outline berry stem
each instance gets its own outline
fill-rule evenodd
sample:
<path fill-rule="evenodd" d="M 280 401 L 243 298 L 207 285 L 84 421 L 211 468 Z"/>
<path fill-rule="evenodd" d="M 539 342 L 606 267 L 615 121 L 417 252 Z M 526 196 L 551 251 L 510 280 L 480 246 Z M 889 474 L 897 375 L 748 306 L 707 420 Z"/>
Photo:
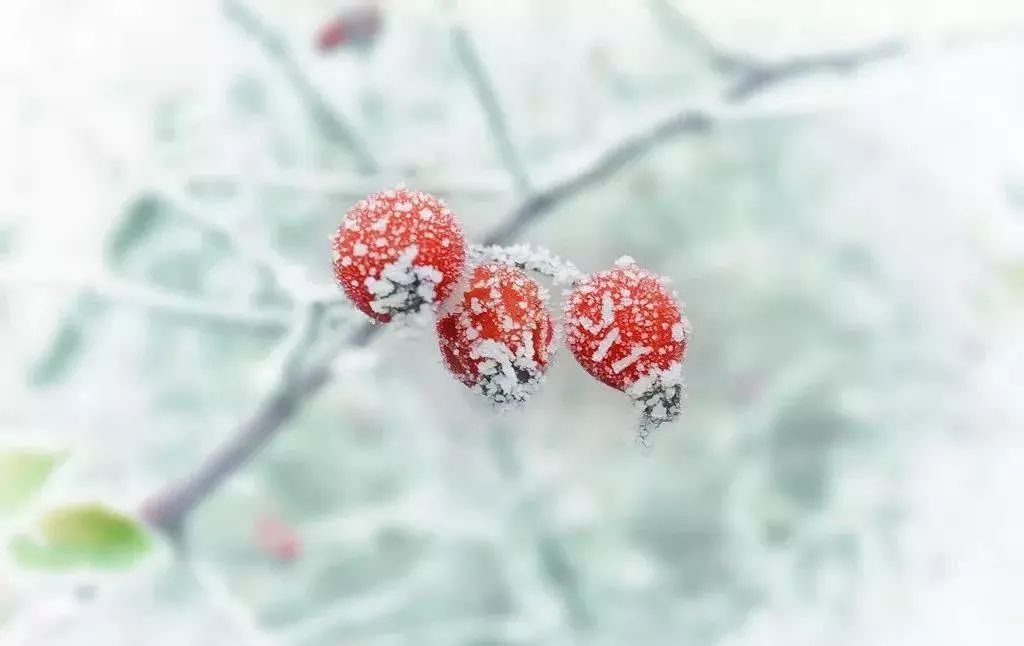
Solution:
<path fill-rule="evenodd" d="M 517 267 L 551 279 L 555 285 L 576 284 L 584 275 L 572 262 L 563 260 L 544 247 L 538 245 L 520 244 L 509 246 L 493 244 L 488 246 L 476 245 L 469 245 L 469 258 L 472 262 L 491 261 Z"/>

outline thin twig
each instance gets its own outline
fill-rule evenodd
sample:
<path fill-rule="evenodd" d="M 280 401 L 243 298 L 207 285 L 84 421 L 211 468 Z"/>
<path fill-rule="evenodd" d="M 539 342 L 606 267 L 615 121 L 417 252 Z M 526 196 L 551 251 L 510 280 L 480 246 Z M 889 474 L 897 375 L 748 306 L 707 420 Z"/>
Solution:
<path fill-rule="evenodd" d="M 336 376 L 331 363 L 342 349 L 364 347 L 379 333 L 381 326 L 366 324 L 355 330 L 332 354 L 310 367 L 298 378 L 273 390 L 247 421 L 189 475 L 178 483 L 158 492 L 144 505 L 142 516 L 159 529 L 179 539 L 188 515 L 234 473 L 243 466 L 284 427 L 305 402 L 314 396 Z M 716 121 L 712 113 L 688 108 L 646 126 L 596 155 L 564 177 L 531 194 L 506 216 L 482 241 L 486 245 L 503 244 L 514 239 L 528 226 L 582 192 L 608 178 L 632 161 L 657 146 L 684 134 L 707 131 Z M 735 88 L 726 95 L 730 102 L 737 103 L 759 92 L 806 73 L 818 73 L 822 65 L 808 65 L 804 64 L 761 74 L 762 81 L 740 91 Z M 852 66 L 878 60 L 878 56 L 847 56 Z"/>
<path fill-rule="evenodd" d="M 696 49 L 714 71 L 726 74 L 733 74 L 751 66 L 755 62 L 752 57 L 725 49 L 716 44 L 695 22 L 692 18 L 681 10 L 674 0 L 648 0 L 658 25 L 670 32 L 673 37 L 683 40 L 691 47 Z"/>
<path fill-rule="evenodd" d="M 331 105 L 299 65 L 282 37 L 275 33 L 241 0 L 222 0 L 223 13 L 254 41 L 267 56 L 279 65 L 287 81 L 309 112 L 314 122 L 325 137 L 349 150 L 352 154 L 359 170 L 366 174 L 378 172 L 380 165 L 370 151 L 370 147 L 358 136 L 356 129 L 352 127 L 336 108 Z"/>
<path fill-rule="evenodd" d="M 489 130 L 501 159 L 512 178 L 519 193 L 524 195 L 530 190 L 531 184 L 528 172 L 514 145 L 510 135 L 506 118 L 490 78 L 468 32 L 462 25 L 456 24 L 452 29 L 451 39 L 456 56 L 467 75 L 468 79 L 487 120 Z"/>
<path fill-rule="evenodd" d="M 593 627 L 595 618 L 585 598 L 577 569 L 572 562 L 568 549 L 549 526 L 543 507 L 541 496 L 534 494 L 524 501 L 524 511 L 532 536 L 541 571 L 559 593 L 569 622 L 574 630 L 584 632 Z M 506 481 L 513 485 L 521 485 L 524 478 L 523 467 L 513 435 L 505 424 L 500 422 L 493 425 L 489 434 L 491 455 Z"/>
<path fill-rule="evenodd" d="M 807 77 L 823 73 L 846 74 L 854 72 L 867 64 L 897 57 L 906 53 L 907 49 L 903 43 L 893 40 L 888 40 L 870 46 L 822 54 L 797 56 L 771 63 L 759 63 L 750 65 L 738 73 L 738 79 L 727 92 L 727 99 L 734 101 L 740 101 L 771 86 L 780 84 L 791 79 Z"/>
<path fill-rule="evenodd" d="M 232 307 L 184 296 L 150 285 L 139 284 L 105 275 L 64 274 L 28 267 L 0 266 L 0 284 L 12 288 L 26 287 L 65 290 L 78 290 L 115 305 L 142 309 L 175 319 L 190 323 L 248 328 L 261 332 L 279 334 L 287 328 L 291 315 L 286 311 L 260 310 L 244 307 Z"/>
<path fill-rule="evenodd" d="M 764 60 L 750 54 L 725 48 L 714 41 L 680 8 L 675 0 L 649 0 L 649 4 L 659 24 L 696 49 L 712 68 L 726 76 L 729 82 L 729 88 L 725 94 L 725 99 L 733 101 L 741 100 L 767 87 L 794 78 L 811 76 L 824 73 L 841 74 L 851 72 L 869 63 L 895 57 L 906 53 L 906 45 L 892 38 L 872 45 L 831 52 L 795 56 L 773 61 Z"/>

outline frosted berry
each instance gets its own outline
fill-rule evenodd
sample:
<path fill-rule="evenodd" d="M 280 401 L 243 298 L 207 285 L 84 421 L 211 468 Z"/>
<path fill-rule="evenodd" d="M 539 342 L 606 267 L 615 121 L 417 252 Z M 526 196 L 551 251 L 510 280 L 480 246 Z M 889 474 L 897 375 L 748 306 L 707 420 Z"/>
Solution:
<path fill-rule="evenodd" d="M 327 53 L 340 47 L 353 46 L 365 49 L 372 47 L 380 34 L 383 22 L 380 8 L 375 3 L 352 6 L 344 10 L 335 18 L 322 27 L 316 35 L 316 48 L 322 53 Z"/>
<path fill-rule="evenodd" d="M 333 270 L 337 281 L 359 310 L 378 321 L 387 322 L 397 315 L 419 313 L 432 310 L 449 297 L 460 280 L 465 266 L 466 244 L 460 224 L 442 201 L 428 194 L 400 187 L 370 195 L 350 208 L 333 239 Z"/>
<path fill-rule="evenodd" d="M 577 283 L 568 294 L 565 304 L 566 343 L 582 367 L 598 380 L 631 396 L 643 418 L 656 424 L 674 419 L 680 412 L 683 389 L 680 365 L 683 360 L 690 334 L 689 324 L 674 296 L 666 286 L 665 280 L 638 266 L 631 258 L 622 257 L 613 269 L 594 274 Z"/>
<path fill-rule="evenodd" d="M 537 283 L 517 268 L 497 263 L 486 263 L 474 267 L 464 292 L 450 312 L 439 319 L 437 329 L 441 353 L 446 365 L 455 377 L 499 406 L 526 401 L 539 386 L 550 360 L 554 337 L 552 318 L 546 306 L 547 296 Z"/>

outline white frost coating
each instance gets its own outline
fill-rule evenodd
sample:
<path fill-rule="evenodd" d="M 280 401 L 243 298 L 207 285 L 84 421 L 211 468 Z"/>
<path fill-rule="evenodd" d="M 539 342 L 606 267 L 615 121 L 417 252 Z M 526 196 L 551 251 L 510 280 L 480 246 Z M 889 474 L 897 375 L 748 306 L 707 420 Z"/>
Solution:
<path fill-rule="evenodd" d="M 364 243 L 358 242 L 353 245 L 353 254 L 358 257 L 365 256 L 368 252 L 368 248 Z"/>
<path fill-rule="evenodd" d="M 379 279 L 369 276 L 364 281 L 369 294 L 375 298 L 369 304 L 372 311 L 393 316 L 403 314 L 420 315 L 434 306 L 436 298 L 436 288 L 443 278 L 443 273 L 431 266 L 415 266 L 414 262 L 418 254 L 418 246 L 412 245 L 403 251 L 396 260 L 384 267 Z"/>
<path fill-rule="evenodd" d="M 422 219 L 426 220 L 430 220 L 433 216 L 433 212 L 428 208 L 424 208 L 420 210 L 419 215 Z"/>
<path fill-rule="evenodd" d="M 469 257 L 476 262 L 487 260 L 514 266 L 531 271 L 550 278 L 555 285 L 575 284 L 585 277 L 573 263 L 563 260 L 548 250 L 541 247 L 532 247 L 526 244 L 520 244 L 507 247 L 495 245 L 485 247 L 474 245 L 469 248 Z"/>
<path fill-rule="evenodd" d="M 614 323 L 614 303 L 610 294 L 606 292 L 602 296 L 602 301 L 601 320 L 596 323 L 586 317 L 580 317 L 579 322 L 582 327 L 592 334 L 596 335 Z"/>
<path fill-rule="evenodd" d="M 614 328 L 603 338 L 598 347 L 592 356 L 592 360 L 597 361 L 603 360 L 609 350 L 619 337 L 620 333 L 619 328 Z"/>
<path fill-rule="evenodd" d="M 617 361 L 612 363 L 611 367 L 614 373 L 617 374 L 637 361 L 641 357 L 651 352 L 653 348 L 642 346 L 634 346 L 629 355 Z"/>
<path fill-rule="evenodd" d="M 623 255 L 617 259 L 613 264 L 618 267 L 623 267 L 636 264 L 636 261 L 632 257 L 627 255 Z"/>
<path fill-rule="evenodd" d="M 681 322 L 673 325 L 672 328 L 672 336 L 673 340 L 678 342 L 687 339 L 686 327 Z"/>
<path fill-rule="evenodd" d="M 649 434 L 665 423 L 676 419 L 681 412 L 683 401 L 686 395 L 686 388 L 682 377 L 681 362 L 674 362 L 664 370 L 654 369 L 637 380 L 626 389 L 626 393 L 630 396 L 639 415 L 637 442 L 647 447 Z"/>

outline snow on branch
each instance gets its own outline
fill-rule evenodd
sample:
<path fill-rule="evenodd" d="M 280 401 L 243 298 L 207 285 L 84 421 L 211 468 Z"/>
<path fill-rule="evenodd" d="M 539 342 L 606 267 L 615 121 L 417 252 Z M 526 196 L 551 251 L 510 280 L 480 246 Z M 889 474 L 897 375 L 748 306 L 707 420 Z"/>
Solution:
<path fill-rule="evenodd" d="M 139 284 L 104 274 L 88 275 L 80 272 L 70 275 L 33 267 L 0 266 L 0 285 L 13 289 L 22 288 L 45 288 L 86 292 L 113 305 L 137 308 L 159 315 L 193 324 L 250 328 L 257 331 L 279 334 L 287 328 L 290 318 L 290 312 L 227 306 L 181 295 L 151 285 Z"/>

